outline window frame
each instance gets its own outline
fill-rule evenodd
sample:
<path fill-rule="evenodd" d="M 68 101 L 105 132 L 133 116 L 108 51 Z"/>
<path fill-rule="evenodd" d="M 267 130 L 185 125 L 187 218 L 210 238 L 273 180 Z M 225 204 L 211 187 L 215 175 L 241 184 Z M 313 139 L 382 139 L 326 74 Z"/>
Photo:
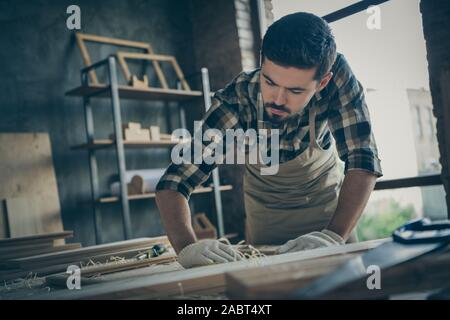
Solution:
<path fill-rule="evenodd" d="M 395 179 L 377 181 L 374 190 L 400 189 L 402 188 L 419 187 L 443 185 L 442 176 L 442 168 L 441 170 L 441 174 L 426 175 L 422 176 L 407 177 Z M 382 4 L 393 0 L 362 0 L 321 17 L 330 24 L 337 21 L 344 19 L 350 16 L 366 10 L 369 6 Z M 447 207 L 447 214 L 450 218 L 450 212 Z M 432 106 L 433 111 L 434 106 Z"/>

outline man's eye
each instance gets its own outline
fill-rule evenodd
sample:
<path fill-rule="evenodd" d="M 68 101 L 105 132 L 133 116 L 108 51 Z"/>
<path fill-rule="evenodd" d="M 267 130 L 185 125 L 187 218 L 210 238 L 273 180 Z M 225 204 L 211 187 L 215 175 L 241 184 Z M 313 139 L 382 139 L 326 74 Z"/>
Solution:
<path fill-rule="evenodd" d="M 266 79 L 266 83 L 270 86 L 274 86 L 275 85 L 271 82 L 267 80 Z"/>
<path fill-rule="evenodd" d="M 303 92 L 304 91 L 291 90 L 291 94 L 292 93 L 296 95 L 302 94 Z"/>

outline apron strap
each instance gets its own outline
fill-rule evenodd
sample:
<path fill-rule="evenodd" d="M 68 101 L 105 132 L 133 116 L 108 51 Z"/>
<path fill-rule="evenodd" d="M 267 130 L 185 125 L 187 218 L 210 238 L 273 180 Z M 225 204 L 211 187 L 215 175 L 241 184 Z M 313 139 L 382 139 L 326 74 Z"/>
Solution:
<path fill-rule="evenodd" d="M 310 137 L 309 150 L 311 156 L 314 146 L 315 148 L 316 142 L 316 135 L 315 137 L 316 130 L 315 123 L 316 109 L 314 108 L 310 108 L 309 113 L 309 133 Z"/>
<path fill-rule="evenodd" d="M 266 127 L 263 119 L 264 112 L 264 108 L 262 99 L 262 95 L 261 92 L 259 92 L 257 98 L 257 129 L 263 129 Z"/>

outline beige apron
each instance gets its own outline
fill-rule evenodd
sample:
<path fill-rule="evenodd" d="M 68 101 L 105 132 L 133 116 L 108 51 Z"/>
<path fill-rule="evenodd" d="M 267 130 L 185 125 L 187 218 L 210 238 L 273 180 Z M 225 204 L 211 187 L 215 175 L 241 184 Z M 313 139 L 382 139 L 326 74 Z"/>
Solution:
<path fill-rule="evenodd" d="M 249 244 L 262 244 L 279 245 L 304 234 L 314 231 L 319 231 L 326 227 L 334 213 L 337 205 L 339 191 L 342 183 L 343 175 L 339 172 L 337 160 L 333 144 L 326 150 L 322 149 L 316 141 L 315 118 L 315 109 L 313 104 L 309 112 L 310 140 L 309 148 L 293 159 L 279 165 L 279 172 L 275 175 L 260 175 L 260 169 L 265 164 L 250 164 L 246 160 L 246 169 L 244 177 L 244 195 L 246 215 L 246 239 Z M 258 130 L 262 125 L 263 106 L 261 97 L 258 98 Z"/>

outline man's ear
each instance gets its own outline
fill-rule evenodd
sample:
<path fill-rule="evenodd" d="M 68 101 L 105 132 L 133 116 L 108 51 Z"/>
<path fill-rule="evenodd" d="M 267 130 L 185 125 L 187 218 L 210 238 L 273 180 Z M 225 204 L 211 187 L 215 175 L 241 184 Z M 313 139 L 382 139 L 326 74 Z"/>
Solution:
<path fill-rule="evenodd" d="M 326 87 L 333 76 L 333 73 L 330 71 L 322 78 L 317 89 L 317 92 L 321 91 L 324 87 Z"/>

